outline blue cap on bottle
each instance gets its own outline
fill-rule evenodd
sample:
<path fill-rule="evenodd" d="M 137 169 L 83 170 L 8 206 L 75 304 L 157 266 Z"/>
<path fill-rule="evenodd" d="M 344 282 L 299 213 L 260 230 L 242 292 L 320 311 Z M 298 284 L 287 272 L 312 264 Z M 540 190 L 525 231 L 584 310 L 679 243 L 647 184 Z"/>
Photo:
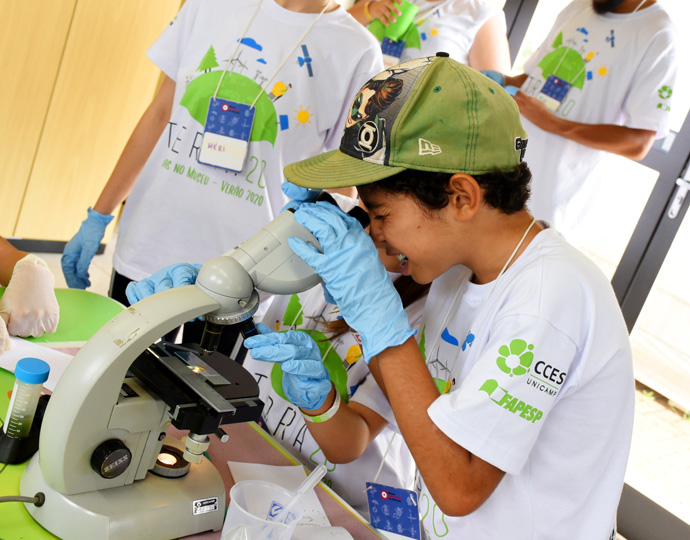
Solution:
<path fill-rule="evenodd" d="M 41 359 L 28 357 L 18 361 L 15 368 L 15 376 L 18 380 L 28 384 L 43 384 L 48 378 L 50 368 L 49 364 Z"/>

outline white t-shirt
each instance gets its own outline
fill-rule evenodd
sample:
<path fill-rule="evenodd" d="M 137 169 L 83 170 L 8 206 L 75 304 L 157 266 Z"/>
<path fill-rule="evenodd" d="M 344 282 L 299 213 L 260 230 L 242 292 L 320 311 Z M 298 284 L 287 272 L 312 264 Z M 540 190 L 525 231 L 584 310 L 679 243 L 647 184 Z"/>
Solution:
<path fill-rule="evenodd" d="M 282 389 L 282 372 L 279 365 L 255 360 L 248 354 L 243 366 L 258 380 L 260 395 L 265 404 L 262 417 L 269 432 L 299 459 L 312 465 L 325 464 L 328 470 L 326 481 L 341 496 L 360 513 L 367 516 L 366 481 L 373 481 L 391 440 L 392 444 L 377 482 L 410 490 L 414 483 L 414 463 L 401 435 L 396 433 L 395 420 L 386 399 L 370 373 L 365 361 L 361 361 L 361 342 L 356 334 L 347 332 L 328 342 L 321 322 L 334 320 L 340 317 L 337 307 L 324 301 L 321 287 L 317 286 L 306 292 L 290 296 L 275 296 L 263 320 L 272 330 L 283 331 L 294 329 L 307 331 L 319 345 L 331 378 L 343 398 L 359 402 L 379 414 L 391 423 L 375 439 L 360 458 L 348 464 L 336 464 L 329 462 L 308 430 L 299 408 L 285 399 Z M 424 299 L 419 299 L 406 309 L 413 328 L 419 325 L 423 311 Z"/>
<path fill-rule="evenodd" d="M 553 228 L 541 231 L 498 282 L 479 286 L 468 282 L 472 274 L 463 266 L 455 267 L 433 282 L 426 304 L 426 352 L 431 372 L 450 388 L 427 409 L 431 420 L 453 441 L 506 473 L 494 492 L 476 511 L 465 517 L 448 517 L 437 507 L 423 483 L 419 506 L 428 538 L 567 540 L 607 540 L 613 530 L 632 435 L 634 394 L 631 352 L 627 330 L 610 284 L 594 264 L 572 247 Z M 463 289 L 454 307 L 452 301 L 459 286 Z M 449 322 L 441 328 L 450 310 Z"/>
<path fill-rule="evenodd" d="M 435 56 L 438 51 L 446 52 L 455 60 L 464 64 L 469 65 L 469 53 L 477 33 L 487 20 L 498 14 L 502 14 L 502 20 L 505 26 L 505 17 L 502 11 L 485 0 L 443 0 L 439 1 L 417 0 L 411 0 L 415 5 L 419 6 L 414 25 L 407 34 L 406 43 L 401 62 L 428 56 Z"/>
<path fill-rule="evenodd" d="M 632 14 L 596 14 L 591 7 L 591 0 L 575 0 L 562 11 L 546 39 L 525 65 L 526 80 L 521 90 L 531 96 L 538 96 L 550 74 L 554 74 L 572 85 L 555 115 L 571 121 L 590 124 L 610 124 L 655 131 L 660 138 L 666 135 L 677 65 L 676 52 L 676 31 L 668 15 L 658 3 Z M 571 241 L 577 240 L 577 226 L 583 219 L 600 182 L 624 182 L 623 178 L 598 178 L 590 174 L 604 153 L 557 135 L 550 134 L 523 118 L 523 125 L 529 137 L 525 158 L 533 174 L 530 209 L 537 218 L 549 221 Z"/>
<path fill-rule="evenodd" d="M 113 262 L 116 271 L 136 281 L 169 264 L 184 262 L 202 263 L 232 249 L 250 237 L 277 215 L 287 201 L 281 190 L 283 168 L 291 163 L 338 147 L 351 101 L 363 83 L 382 70 L 381 50 L 375 39 L 342 8 L 323 14 L 272 80 L 273 74 L 318 14 L 305 14 L 284 9 L 273 0 L 264 0 L 238 48 L 238 43 L 255 8 L 256 0 L 188 0 L 147 54 L 176 84 L 171 120 L 156 145 L 125 205 Z M 218 96 L 250 103 L 260 94 L 248 153 L 242 173 L 235 173 L 196 162 L 210 96 L 214 94 L 226 63 L 236 49 L 231 66 L 225 76 Z M 260 89 L 268 82 L 265 94 Z"/>

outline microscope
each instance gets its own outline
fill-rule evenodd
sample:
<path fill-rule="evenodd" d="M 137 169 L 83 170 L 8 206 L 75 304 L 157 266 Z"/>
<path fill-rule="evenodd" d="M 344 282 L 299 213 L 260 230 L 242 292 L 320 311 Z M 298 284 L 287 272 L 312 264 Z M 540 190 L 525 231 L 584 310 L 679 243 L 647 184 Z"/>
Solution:
<path fill-rule="evenodd" d="M 223 436 L 221 425 L 259 420 L 263 407 L 257 382 L 239 363 L 215 350 L 224 325 L 238 325 L 244 337 L 257 333 L 252 318 L 259 305 L 259 290 L 276 294 L 290 294 L 307 290 L 321 280 L 289 247 L 288 238 L 297 237 L 321 249 L 315 237 L 295 221 L 292 210 L 283 212 L 253 237 L 228 254 L 208 261 L 200 270 L 195 284 L 163 291 L 141 300 L 109 321 L 76 354 L 61 377 L 47 405 L 40 433 L 39 451 L 31 459 L 19 484 L 22 496 L 45 495 L 42 505 L 26 504 L 27 510 L 39 524 L 63 540 L 165 540 L 222 528 L 226 504 L 224 483 L 214 465 L 204 455 L 212 436 Z M 174 344 L 159 339 L 178 326 L 203 315 L 206 325 L 200 344 Z M 166 435 L 170 425 L 189 432 L 183 442 Z M 357 206 L 349 212 L 366 227 L 369 216 Z M 337 204 L 325 191 L 319 198 Z"/>

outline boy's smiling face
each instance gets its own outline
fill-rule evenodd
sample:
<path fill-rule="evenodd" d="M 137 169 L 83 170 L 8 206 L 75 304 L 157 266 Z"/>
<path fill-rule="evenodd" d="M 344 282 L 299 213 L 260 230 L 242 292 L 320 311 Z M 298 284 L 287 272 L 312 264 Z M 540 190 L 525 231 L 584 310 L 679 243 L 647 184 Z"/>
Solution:
<path fill-rule="evenodd" d="M 411 196 L 388 193 L 378 189 L 363 200 L 371 219 L 371 236 L 378 248 L 384 250 L 387 255 L 400 258 L 400 273 L 411 276 L 417 283 L 424 284 L 429 283 L 456 264 L 456 255 L 449 244 L 451 229 L 450 222 L 452 209 L 450 205 L 443 209 L 432 211 L 424 208 Z"/>

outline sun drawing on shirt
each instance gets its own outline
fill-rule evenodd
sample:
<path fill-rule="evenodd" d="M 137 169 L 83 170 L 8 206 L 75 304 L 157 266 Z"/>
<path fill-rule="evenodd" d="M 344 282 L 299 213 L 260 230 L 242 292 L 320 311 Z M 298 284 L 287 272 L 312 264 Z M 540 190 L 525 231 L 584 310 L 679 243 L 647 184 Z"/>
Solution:
<path fill-rule="evenodd" d="M 609 71 L 607 67 L 602 65 L 598 68 L 597 73 L 600 77 L 605 77 L 607 74 L 608 76 Z"/>
<path fill-rule="evenodd" d="M 313 114 L 309 112 L 310 106 L 305 109 L 300 104 L 300 111 L 294 110 L 296 116 L 292 119 L 297 120 L 298 124 L 302 126 L 303 128 L 306 127 L 306 123 L 311 124 L 310 118 L 313 117 Z"/>

